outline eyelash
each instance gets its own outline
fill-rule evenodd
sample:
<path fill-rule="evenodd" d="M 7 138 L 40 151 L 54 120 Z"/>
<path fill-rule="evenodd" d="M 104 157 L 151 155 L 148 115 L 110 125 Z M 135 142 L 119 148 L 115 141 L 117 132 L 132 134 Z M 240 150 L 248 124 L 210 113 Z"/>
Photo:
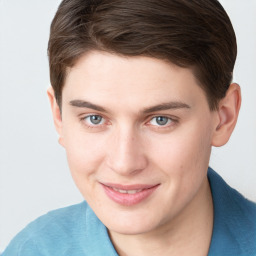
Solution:
<path fill-rule="evenodd" d="M 106 121 L 104 117 L 98 114 L 89 114 L 91 115 L 87 115 L 81 118 L 80 120 L 89 128 L 98 128 L 105 125 L 106 124 L 90 124 L 85 120 L 93 117 L 99 117 L 103 119 L 100 121 L 104 120 Z"/>
<path fill-rule="evenodd" d="M 154 115 L 156 116 L 151 116 L 146 119 L 150 119 L 146 123 L 147 126 L 151 126 L 155 129 L 167 129 L 171 127 L 179 122 L 179 119 L 163 115 Z M 89 114 L 91 115 L 87 115 L 81 118 L 80 121 L 88 127 L 86 128 L 90 128 L 94 129 L 97 128 L 101 128 L 106 125 L 107 121 L 102 115 L 96 114 Z M 163 125 L 151 125 L 150 122 L 157 118 L 166 118 L 168 123 Z M 103 119 L 103 124 L 90 124 L 85 120 L 93 117 L 98 117 L 102 118 L 101 123 Z"/>
<path fill-rule="evenodd" d="M 164 115 L 155 115 L 150 117 L 149 116 L 149 121 L 146 122 L 147 127 L 148 126 L 149 126 L 153 127 L 151 128 L 157 131 L 168 131 L 176 126 L 179 122 L 179 118 L 175 117 L 172 117 Z M 168 119 L 168 123 L 163 125 L 154 125 L 150 124 L 154 119 L 159 118 L 161 118 L 159 117 Z"/>

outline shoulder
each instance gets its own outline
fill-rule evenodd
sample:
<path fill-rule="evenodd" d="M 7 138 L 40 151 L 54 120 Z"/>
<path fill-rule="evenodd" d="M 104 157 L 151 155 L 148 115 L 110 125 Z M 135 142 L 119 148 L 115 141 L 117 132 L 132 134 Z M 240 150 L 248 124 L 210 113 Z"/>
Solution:
<path fill-rule="evenodd" d="M 217 251 L 212 255 L 218 255 L 218 253 L 225 253 L 225 255 L 256 255 L 256 204 L 253 202 L 247 199 L 237 191 L 229 186 L 218 174 L 211 169 L 208 172 L 208 177 L 212 192 L 214 208 L 214 226 L 211 247 L 212 250 Z"/>
<path fill-rule="evenodd" d="M 241 216 L 241 217 L 245 216 L 250 219 L 254 222 L 256 221 L 256 203 L 251 201 L 247 199 L 241 194 L 236 190 L 228 185 L 216 172 L 209 168 L 208 175 L 208 177 L 211 188 L 214 204 L 215 207 L 219 210 L 223 209 L 222 213 L 226 213 L 226 210 L 229 214 L 231 210 L 236 210 L 236 212 L 233 212 L 232 216 L 234 215 Z M 220 214 L 217 211 L 216 214 Z"/>
<path fill-rule="evenodd" d="M 40 217 L 32 222 L 15 237 L 11 242 L 2 256 L 17 255 L 24 255 L 28 256 L 33 255 L 57 255 L 59 254 L 54 254 L 56 249 L 61 256 L 60 248 L 62 248 L 61 250 L 67 250 L 67 241 L 71 241 L 75 236 L 77 242 L 79 242 L 79 237 L 82 236 L 85 229 L 84 227 L 86 224 L 86 215 L 88 211 L 88 205 L 84 202 L 79 204 L 67 207 L 52 211 Z"/>
<path fill-rule="evenodd" d="M 47 214 L 40 217 L 31 223 L 14 238 L 1 256 L 54 256 L 52 255 L 65 256 L 106 255 L 118 256 L 108 235 L 107 229 L 94 213 L 87 203 L 85 202 L 79 204 L 52 211 Z"/>

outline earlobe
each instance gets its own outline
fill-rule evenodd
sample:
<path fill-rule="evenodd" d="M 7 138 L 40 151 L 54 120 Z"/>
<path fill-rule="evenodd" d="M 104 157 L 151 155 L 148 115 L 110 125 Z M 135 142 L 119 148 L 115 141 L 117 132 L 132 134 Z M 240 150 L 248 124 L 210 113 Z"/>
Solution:
<path fill-rule="evenodd" d="M 63 145 L 62 142 L 63 142 L 62 137 L 62 123 L 61 112 L 57 102 L 56 101 L 53 88 L 51 87 L 50 86 L 47 90 L 47 94 L 50 102 L 53 118 L 55 127 L 56 130 L 59 135 L 59 140 L 58 140 L 61 145 Z"/>
<path fill-rule="evenodd" d="M 218 123 L 216 124 L 216 128 L 213 135 L 212 142 L 212 146 L 220 147 L 221 146 L 225 145 L 228 141 L 235 127 L 237 121 L 241 103 L 241 92 L 240 87 L 238 84 L 234 83 L 232 84 L 231 84 L 227 92 L 225 97 L 219 102 L 218 117 Z"/>

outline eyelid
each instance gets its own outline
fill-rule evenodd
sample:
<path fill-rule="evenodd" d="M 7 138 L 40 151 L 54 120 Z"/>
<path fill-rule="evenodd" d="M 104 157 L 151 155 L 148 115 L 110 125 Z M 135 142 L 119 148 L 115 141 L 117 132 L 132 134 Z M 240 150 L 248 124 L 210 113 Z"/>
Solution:
<path fill-rule="evenodd" d="M 84 120 L 88 119 L 90 123 L 92 123 L 93 127 L 94 126 L 98 126 L 102 125 L 102 122 L 103 124 L 105 119 L 101 116 L 99 115 L 89 115 L 85 117 L 84 116 Z M 96 124 L 93 123 L 92 122 L 92 121 L 91 118 L 94 117 L 99 117 L 100 118 L 100 122 Z"/>
<path fill-rule="evenodd" d="M 161 116 L 157 116 L 153 117 L 150 121 L 151 123 L 154 119 L 156 124 L 154 125 L 162 127 L 167 126 L 171 121 L 172 123 L 172 119 L 168 118 L 170 117 Z M 160 125 L 162 124 L 158 124 L 158 120 L 156 119 L 160 118 L 160 117 L 167 120 L 165 120 L 166 122 L 166 124 Z"/>
<path fill-rule="evenodd" d="M 175 116 L 171 116 L 167 114 L 153 114 L 151 115 L 146 117 L 147 120 L 145 124 L 148 126 L 151 126 L 157 129 L 162 129 L 169 128 L 175 125 L 179 122 L 179 118 Z M 103 128 L 103 127 L 108 125 L 111 124 L 110 120 L 106 117 L 100 113 L 92 112 L 91 113 L 83 114 L 79 115 L 80 120 L 83 124 L 89 128 Z M 149 123 L 155 118 L 157 118 L 158 117 L 163 117 L 167 118 L 170 122 L 168 124 L 164 125 L 153 125 Z M 102 118 L 103 122 L 104 123 L 96 124 L 86 122 L 86 118 L 88 118 L 91 116 L 99 116 Z"/>
<path fill-rule="evenodd" d="M 148 125 L 160 129 L 168 128 L 178 123 L 179 122 L 179 118 L 177 117 L 171 116 L 164 114 L 154 114 L 156 115 L 152 115 L 147 118 L 148 122 L 147 120 L 146 125 Z M 168 124 L 164 125 L 160 126 L 162 125 L 153 125 L 149 123 L 155 118 L 157 118 L 158 117 L 163 117 L 169 119 L 170 122 Z"/>
<path fill-rule="evenodd" d="M 106 125 L 107 125 L 108 120 L 101 114 L 97 113 L 90 113 L 85 115 L 83 115 L 85 114 L 81 115 L 80 120 L 83 124 L 89 128 L 98 128 L 102 127 L 101 128 Z M 102 124 L 102 120 L 100 124 L 94 124 L 87 121 L 86 119 L 91 117 L 92 116 L 98 116 L 102 118 L 103 122 Z"/>

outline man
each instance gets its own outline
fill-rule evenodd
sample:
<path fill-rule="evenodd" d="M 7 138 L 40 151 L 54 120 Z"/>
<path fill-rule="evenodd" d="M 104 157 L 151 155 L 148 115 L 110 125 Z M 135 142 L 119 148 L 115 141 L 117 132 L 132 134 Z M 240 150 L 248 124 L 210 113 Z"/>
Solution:
<path fill-rule="evenodd" d="M 76 184 L 86 201 L 81 204 L 51 212 L 32 223 L 13 240 L 3 255 L 186 255 L 256 255 L 256 206 L 227 185 L 208 165 L 212 146 L 222 146 L 228 141 L 237 121 L 241 100 L 239 85 L 232 83 L 232 74 L 236 56 L 236 39 L 230 20 L 220 4 L 214 0 L 149 0 L 129 0 L 101 1 L 63 0 L 52 23 L 49 44 L 50 73 L 52 86 L 48 91 L 56 129 L 59 135 L 59 142 L 65 148 L 71 173 Z"/>

